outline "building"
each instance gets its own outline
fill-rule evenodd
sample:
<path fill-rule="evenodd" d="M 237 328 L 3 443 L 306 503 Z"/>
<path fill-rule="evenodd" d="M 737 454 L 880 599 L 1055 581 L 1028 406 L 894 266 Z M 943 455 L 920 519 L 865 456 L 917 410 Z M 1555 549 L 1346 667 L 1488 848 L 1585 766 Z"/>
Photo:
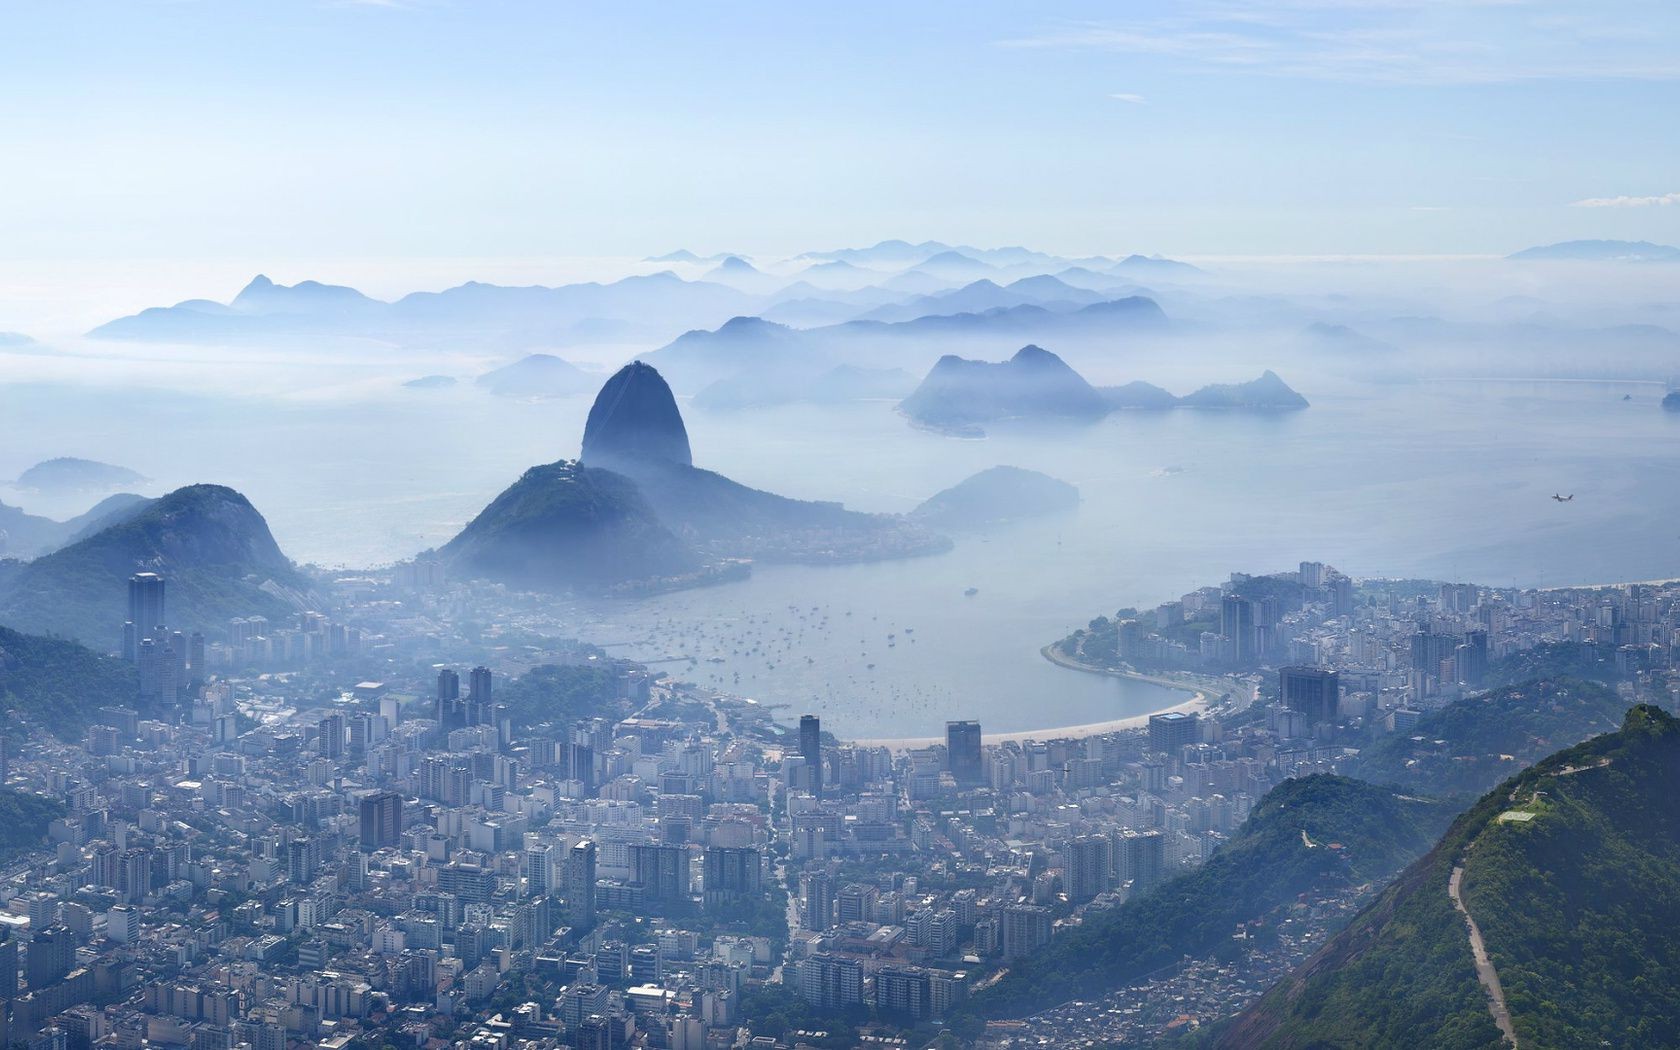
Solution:
<path fill-rule="evenodd" d="M 1122 883 L 1131 881 L 1133 894 L 1159 884 L 1164 877 L 1165 839 L 1159 830 L 1140 832 L 1127 829 L 1115 844 L 1115 867 L 1117 876 Z"/>
<path fill-rule="evenodd" d="M 439 671 L 437 690 L 435 717 L 439 724 L 445 728 L 458 728 L 463 722 L 459 715 L 460 681 L 458 673 L 451 669 L 445 668 Z"/>
<path fill-rule="evenodd" d="M 1286 708 L 1302 713 L 1310 724 L 1334 723 L 1338 716 L 1340 696 L 1340 680 L 1338 672 L 1324 668 L 1295 666 L 1282 668 L 1279 672 L 1280 699 Z"/>
<path fill-rule="evenodd" d="M 397 846 L 401 843 L 403 798 L 399 793 L 392 791 L 380 791 L 364 797 L 360 803 L 359 835 L 362 851 L 369 852 Z"/>
<path fill-rule="evenodd" d="M 1066 848 L 1065 883 L 1069 901 L 1076 904 L 1088 901 L 1109 888 L 1109 840 L 1103 836 L 1091 835 L 1071 840 Z"/>
<path fill-rule="evenodd" d="M 128 617 L 124 629 L 124 656 L 131 661 L 138 661 L 139 643 L 144 639 L 157 637 L 159 628 L 167 622 L 165 599 L 166 584 L 164 577 L 156 573 L 142 572 L 131 576 L 128 583 Z"/>
<path fill-rule="evenodd" d="M 811 793 L 818 798 L 823 797 L 823 762 L 820 721 L 818 716 L 808 714 L 801 717 L 799 729 L 800 755 L 805 759 Z"/>
<path fill-rule="evenodd" d="M 487 667 L 477 666 L 470 671 L 466 718 L 467 725 L 488 725 L 494 723 L 494 706 L 492 696 L 492 673 Z"/>
<path fill-rule="evenodd" d="M 762 867 L 758 850 L 751 847 L 712 846 L 704 850 L 702 861 L 704 906 L 710 908 L 762 893 Z"/>
<path fill-rule="evenodd" d="M 802 929 L 819 932 L 827 930 L 833 925 L 834 907 L 834 889 L 832 880 L 825 871 L 813 871 L 802 874 L 800 882 L 801 897 L 800 920 Z"/>
<path fill-rule="evenodd" d="M 863 1000 L 864 976 L 862 964 L 856 960 L 818 952 L 801 961 L 799 968 L 799 992 L 806 1001 L 819 1009 L 833 1009 L 861 1004 Z"/>
<path fill-rule="evenodd" d="M 1001 916 L 1001 943 L 1002 953 L 1006 959 L 1015 959 L 1030 954 L 1049 943 L 1051 932 L 1051 913 L 1046 907 L 1028 904 L 1018 904 L 1003 908 Z"/>
<path fill-rule="evenodd" d="M 978 721 L 947 721 L 946 740 L 948 768 L 960 788 L 981 784 L 984 778 L 982 759 L 981 726 Z"/>
<path fill-rule="evenodd" d="M 1242 664 L 1251 661 L 1256 655 L 1256 628 L 1255 605 L 1252 601 L 1239 595 L 1230 594 L 1223 597 L 1221 612 L 1221 635 L 1226 641 L 1228 660 L 1233 663 Z"/>
<path fill-rule="evenodd" d="M 1177 710 L 1150 715 L 1148 726 L 1149 751 L 1153 753 L 1163 753 L 1178 756 L 1182 747 L 1199 742 L 1201 731 L 1199 715 Z"/>
<path fill-rule="evenodd" d="M 592 930 L 596 923 L 597 847 L 591 839 L 583 839 L 573 845 L 567 855 L 563 867 L 562 889 L 567 905 L 567 919 L 574 926 L 583 931 Z"/>

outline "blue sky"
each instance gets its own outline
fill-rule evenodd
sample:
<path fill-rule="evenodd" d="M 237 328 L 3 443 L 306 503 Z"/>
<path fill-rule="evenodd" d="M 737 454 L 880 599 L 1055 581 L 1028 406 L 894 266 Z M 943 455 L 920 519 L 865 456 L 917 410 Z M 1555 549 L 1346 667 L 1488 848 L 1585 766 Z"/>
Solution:
<path fill-rule="evenodd" d="M 1649 2 L 1282 0 L 1255 2 L 696 4 L 225 0 L 11 3 L 0 42 L 0 260 L 513 257 L 647 254 L 681 246 L 773 253 L 904 236 L 1087 252 L 1157 251 L 1177 254 L 1486 253 L 1581 236 L 1680 241 L 1680 4 Z"/>

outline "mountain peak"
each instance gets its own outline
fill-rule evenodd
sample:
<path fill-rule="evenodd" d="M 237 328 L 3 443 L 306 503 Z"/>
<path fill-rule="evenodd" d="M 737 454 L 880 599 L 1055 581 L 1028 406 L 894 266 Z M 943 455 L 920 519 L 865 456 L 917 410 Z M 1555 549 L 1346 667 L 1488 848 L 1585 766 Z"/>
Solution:
<path fill-rule="evenodd" d="M 604 384 L 588 414 L 582 446 L 582 461 L 592 465 L 627 461 L 636 462 L 657 461 L 692 466 L 692 457 L 686 430 L 670 387 L 655 368 L 637 360 L 623 367 Z"/>

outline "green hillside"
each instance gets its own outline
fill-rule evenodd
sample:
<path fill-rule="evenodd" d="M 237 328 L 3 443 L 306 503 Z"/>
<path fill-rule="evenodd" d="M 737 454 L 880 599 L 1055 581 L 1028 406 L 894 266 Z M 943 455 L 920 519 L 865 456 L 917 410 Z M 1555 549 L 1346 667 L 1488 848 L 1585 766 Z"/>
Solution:
<path fill-rule="evenodd" d="M 1555 754 L 1489 793 L 1455 822 L 1446 836 L 1319 953 L 1220 1033 L 1215 1045 L 1233 1048 L 1494 1048 L 1504 1043 L 1473 965 L 1468 928 L 1447 894 L 1453 868 L 1462 865 L 1462 900 L 1481 931 L 1521 1047 L 1648 1047 L 1680 1045 L 1680 940 L 1672 935 L 1680 916 L 1680 722 L 1658 709 L 1642 705 L 1629 711 L 1621 729 Z"/>
<path fill-rule="evenodd" d="M 1022 1016 L 1071 999 L 1095 997 L 1188 955 L 1204 955 L 1229 940 L 1238 925 L 1270 916 L 1305 892 L 1385 879 L 1427 850 L 1452 816 L 1444 806 L 1347 778 L 1319 775 L 1286 782 L 1266 794 L 1228 844 L 1197 870 L 1178 877 L 1056 939 L 1047 950 L 1014 965 L 1002 980 L 976 997 L 972 1008 L 987 1017 Z"/>
<path fill-rule="evenodd" d="M 134 704 L 139 687 L 133 666 L 123 661 L 103 656 L 70 641 L 22 634 L 0 626 L 0 705 L 5 711 L 3 724 L 10 727 L 26 724 L 40 725 L 61 738 L 74 739 L 89 723 L 98 707 Z"/>
<path fill-rule="evenodd" d="M 1422 719 L 1411 733 L 1388 735 L 1362 752 L 1352 772 L 1365 780 L 1436 794 L 1479 794 L 1546 755 L 1594 735 L 1616 729 L 1629 705 L 1611 687 L 1574 678 L 1550 678 L 1523 682 L 1454 702 Z"/>
<path fill-rule="evenodd" d="M 94 534 L 5 574 L 0 592 L 0 620 L 24 631 L 75 638 L 98 649 L 115 649 L 126 613 L 126 578 L 138 571 L 162 573 L 168 581 L 167 626 L 185 631 L 219 629 L 232 617 L 260 614 L 277 621 L 296 611 L 310 583 L 279 550 L 263 518 L 239 492 L 218 485 L 194 485 L 171 492 Z"/>
<path fill-rule="evenodd" d="M 15 790 L 0 788 L 0 863 L 8 863 L 20 854 L 44 845 L 49 823 L 66 812 L 67 807 L 55 800 Z"/>

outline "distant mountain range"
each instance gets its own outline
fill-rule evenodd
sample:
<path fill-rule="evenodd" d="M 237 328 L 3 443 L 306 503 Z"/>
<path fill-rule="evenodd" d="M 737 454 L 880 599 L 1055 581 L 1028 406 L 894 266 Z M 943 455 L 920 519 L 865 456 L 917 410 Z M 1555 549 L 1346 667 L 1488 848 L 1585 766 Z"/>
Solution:
<path fill-rule="evenodd" d="M 129 493 L 121 493 L 107 497 L 82 514 L 65 521 L 59 521 L 28 513 L 19 508 L 0 503 L 0 558 L 32 558 L 59 548 L 107 522 L 109 518 L 132 506 L 147 502 L 145 497 Z"/>
<path fill-rule="evenodd" d="M 594 388 L 597 379 L 561 358 L 547 354 L 532 354 L 510 364 L 483 374 L 477 378 L 477 385 L 499 396 L 533 398 L 567 397 L 584 393 Z"/>
<path fill-rule="evenodd" d="M 1536 261 L 1664 262 L 1680 262 L 1680 248 L 1643 241 L 1597 240 L 1576 240 L 1528 248 L 1514 253 L 1506 257 L 1512 260 Z"/>

